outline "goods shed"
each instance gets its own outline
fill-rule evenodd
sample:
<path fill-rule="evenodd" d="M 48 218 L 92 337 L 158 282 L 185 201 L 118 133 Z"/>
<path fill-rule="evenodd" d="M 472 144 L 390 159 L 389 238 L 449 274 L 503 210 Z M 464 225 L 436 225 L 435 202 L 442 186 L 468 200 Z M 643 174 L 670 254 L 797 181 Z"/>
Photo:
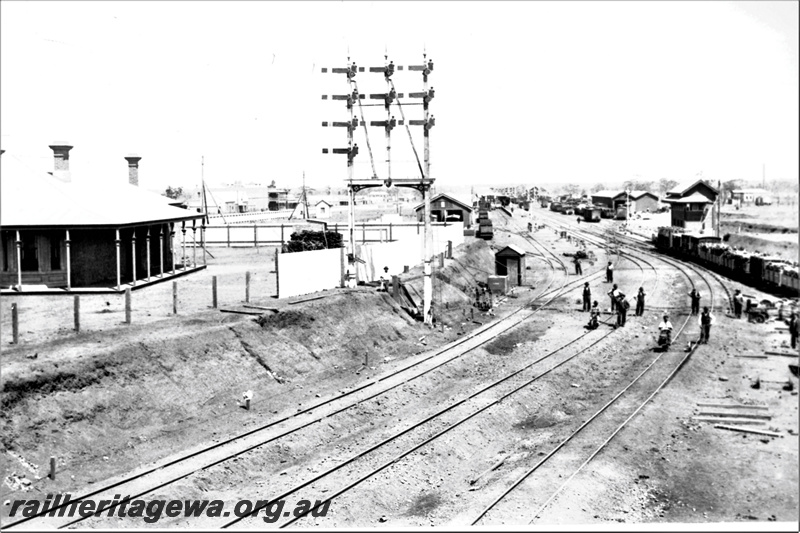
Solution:
<path fill-rule="evenodd" d="M 509 285 L 516 286 L 524 284 L 525 260 L 526 252 L 515 245 L 511 244 L 498 251 L 495 255 L 496 274 L 508 276 Z"/>
<path fill-rule="evenodd" d="M 447 222 L 449 223 L 462 222 L 465 228 L 471 226 L 473 209 L 469 205 L 441 192 L 431 199 L 431 222 Z M 418 221 L 423 221 L 424 213 L 424 204 L 420 204 L 414 208 Z"/>

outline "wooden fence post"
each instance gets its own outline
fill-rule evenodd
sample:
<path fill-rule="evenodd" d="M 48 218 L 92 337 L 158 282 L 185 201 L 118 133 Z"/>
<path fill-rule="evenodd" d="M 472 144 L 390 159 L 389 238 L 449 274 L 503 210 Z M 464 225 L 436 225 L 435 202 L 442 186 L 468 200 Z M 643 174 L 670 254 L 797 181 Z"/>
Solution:
<path fill-rule="evenodd" d="M 13 344 L 19 344 L 19 326 L 18 307 L 16 303 L 11 303 L 12 321 L 12 330 Z"/>
<path fill-rule="evenodd" d="M 230 225 L 227 225 L 226 229 L 227 231 L 227 247 L 230 247 L 231 245 L 230 232 Z"/>
<path fill-rule="evenodd" d="M 257 225 L 258 224 L 254 223 L 254 244 L 255 248 L 258 248 L 257 226 Z"/>
<path fill-rule="evenodd" d="M 448 240 L 447 243 L 447 257 L 448 259 L 452 259 L 453 255 L 452 250 L 452 241 Z"/>
<path fill-rule="evenodd" d="M 280 298 L 279 281 L 279 261 L 278 259 L 279 255 L 279 251 L 277 248 L 275 251 L 275 263 L 276 285 L 276 298 Z"/>
<path fill-rule="evenodd" d="M 392 284 L 393 298 L 397 299 L 399 296 L 399 278 L 397 275 L 393 275 L 392 278 Z"/>
<path fill-rule="evenodd" d="M 408 273 L 409 271 L 409 267 L 408 265 L 404 265 L 404 269 L 403 273 Z"/>
<path fill-rule="evenodd" d="M 76 333 L 80 333 L 80 295 L 74 295 L 74 328 Z"/>
<path fill-rule="evenodd" d="M 218 304 L 217 293 L 217 276 L 212 276 L 212 308 L 216 309 Z"/>
<path fill-rule="evenodd" d="M 173 290 L 172 292 L 173 314 L 177 315 L 178 290 L 178 283 L 177 281 L 173 281 L 172 286 Z"/>
<path fill-rule="evenodd" d="M 131 289 L 126 287 L 125 294 L 125 324 L 131 324 Z"/>
<path fill-rule="evenodd" d="M 248 303 L 250 302 L 250 288 L 251 274 L 248 270 L 246 273 L 245 280 L 246 287 L 245 288 L 245 302 Z"/>
<path fill-rule="evenodd" d="M 56 477 L 56 459 L 53 455 L 50 458 L 50 467 L 49 478 L 54 481 Z"/>

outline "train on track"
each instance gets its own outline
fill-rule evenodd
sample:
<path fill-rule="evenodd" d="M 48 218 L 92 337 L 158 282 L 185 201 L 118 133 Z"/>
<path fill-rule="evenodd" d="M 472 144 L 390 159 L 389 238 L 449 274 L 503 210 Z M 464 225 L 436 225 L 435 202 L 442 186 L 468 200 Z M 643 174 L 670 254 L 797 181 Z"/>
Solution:
<path fill-rule="evenodd" d="M 479 208 L 478 223 L 478 227 L 475 236 L 485 240 L 489 240 L 493 238 L 493 225 L 488 215 L 489 207 L 484 205 Z"/>
<path fill-rule="evenodd" d="M 747 285 L 795 298 L 800 294 L 800 278 L 797 264 L 780 258 L 748 253 L 743 250 L 737 250 L 724 243 L 717 237 L 687 232 L 680 228 L 670 227 L 660 227 L 654 243 L 659 250 L 670 255 L 699 264 L 718 273 Z"/>

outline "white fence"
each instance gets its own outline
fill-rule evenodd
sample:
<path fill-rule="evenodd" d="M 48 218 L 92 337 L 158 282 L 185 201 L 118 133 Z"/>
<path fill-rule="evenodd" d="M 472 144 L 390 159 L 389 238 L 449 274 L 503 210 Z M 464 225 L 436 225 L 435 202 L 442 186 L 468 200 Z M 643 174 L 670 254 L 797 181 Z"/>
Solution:
<path fill-rule="evenodd" d="M 403 272 L 403 266 L 412 266 L 422 263 L 424 259 L 423 250 L 423 233 L 418 235 L 410 234 L 396 241 L 372 244 L 363 244 L 358 246 L 357 256 L 365 262 L 365 264 L 358 263 L 358 279 L 364 281 L 375 281 L 385 274 L 384 268 L 388 267 L 388 276 L 395 275 Z M 463 226 L 458 225 L 438 226 L 432 227 L 432 235 L 430 255 L 434 256 L 446 252 L 449 240 L 454 248 L 464 242 Z"/>
<path fill-rule="evenodd" d="M 292 253 L 281 253 L 277 254 L 278 262 L 277 274 L 278 282 L 278 298 L 285 298 L 335 288 L 341 286 L 343 261 L 345 252 L 344 248 L 338 248 Z"/>

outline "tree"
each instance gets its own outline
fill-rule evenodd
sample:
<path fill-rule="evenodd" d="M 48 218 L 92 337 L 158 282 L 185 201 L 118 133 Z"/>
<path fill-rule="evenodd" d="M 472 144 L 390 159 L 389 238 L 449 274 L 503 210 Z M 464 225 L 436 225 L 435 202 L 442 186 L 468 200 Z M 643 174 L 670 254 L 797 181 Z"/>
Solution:
<path fill-rule="evenodd" d="M 166 196 L 172 199 L 177 199 L 181 197 L 183 193 L 183 188 L 181 187 L 173 188 L 170 186 L 168 186 L 164 194 Z"/>
<path fill-rule="evenodd" d="M 653 182 L 644 180 L 628 180 L 623 183 L 623 189 L 629 189 L 632 191 L 650 191 L 653 186 Z"/>
<path fill-rule="evenodd" d="M 658 183 L 658 187 L 659 195 L 663 197 L 666 193 L 674 188 L 678 185 L 677 181 L 665 178 L 661 178 Z"/>
<path fill-rule="evenodd" d="M 598 184 L 593 185 L 590 190 L 591 193 L 595 193 L 606 189 L 605 185 L 601 183 L 596 183 Z"/>

